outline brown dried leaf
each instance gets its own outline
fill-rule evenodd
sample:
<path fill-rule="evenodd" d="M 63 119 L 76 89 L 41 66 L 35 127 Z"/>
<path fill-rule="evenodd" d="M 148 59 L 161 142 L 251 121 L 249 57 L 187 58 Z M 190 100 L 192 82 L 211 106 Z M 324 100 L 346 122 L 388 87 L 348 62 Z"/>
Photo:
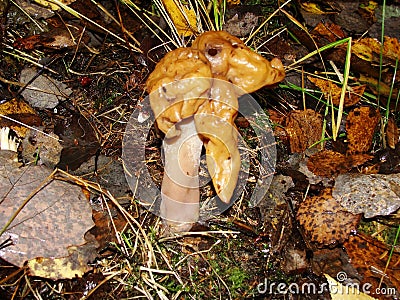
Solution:
<path fill-rule="evenodd" d="M 301 203 L 297 215 L 298 222 L 303 226 L 305 232 L 313 242 L 317 242 L 321 245 L 334 245 L 338 243 L 343 243 L 356 228 L 360 219 L 360 215 L 355 215 L 343 210 L 339 204 L 332 196 L 332 190 L 329 188 L 324 190 L 322 194 L 318 196 L 308 197 Z"/>
<path fill-rule="evenodd" d="M 345 38 L 347 36 L 346 35 L 343 31 L 340 26 L 335 24 L 328 21 L 329 22 L 319 22 L 316 27 L 315 27 L 311 33 L 313 35 L 318 38 L 322 37 L 329 41 L 329 42 L 333 42 L 339 39 Z"/>
<path fill-rule="evenodd" d="M 360 58 L 369 61 L 374 61 L 373 53 L 378 58 L 381 51 L 381 43 L 377 39 L 371 38 L 365 38 L 355 42 L 352 46 L 352 53 L 353 53 Z M 395 38 L 384 36 L 384 44 L 382 50 L 382 55 L 386 58 L 394 61 L 400 57 L 400 44 L 397 38 Z"/>
<path fill-rule="evenodd" d="M 84 235 L 94 224 L 92 220 L 92 210 L 80 187 L 61 181 L 48 179 L 52 170 L 42 166 L 32 166 L 16 168 L 15 164 L 7 157 L 0 157 L 0 228 L 3 228 L 26 199 L 29 200 L 1 237 L 1 241 L 10 237 L 14 244 L 0 250 L 0 256 L 5 260 L 20 267 L 28 260 L 39 257 L 69 257 L 69 247 L 78 246 L 86 243 Z M 40 185 L 47 180 L 47 185 Z M 34 194 L 31 198 L 27 198 L 30 194 Z M 87 264 L 83 268 L 87 268 Z"/>
<path fill-rule="evenodd" d="M 332 99 L 333 104 L 337 106 L 339 105 L 340 101 L 341 90 L 342 88 L 332 82 L 328 80 L 308 76 L 308 79 L 316 85 L 323 93 L 326 99 Z M 346 92 L 344 100 L 344 106 L 347 107 L 352 106 L 358 103 L 365 90 L 366 85 L 359 86 L 355 86 L 351 88 L 351 92 Z"/>
<path fill-rule="evenodd" d="M 348 171 L 348 166 L 346 163 L 346 156 L 340 153 L 329 150 L 323 150 L 316 153 L 311 156 L 310 157 L 307 162 L 307 166 L 310 171 L 319 176 L 331 177 L 339 173 L 343 172 Z"/>
<path fill-rule="evenodd" d="M 289 113 L 286 118 L 286 124 L 285 129 L 289 136 L 290 142 L 290 148 L 292 153 L 298 152 L 302 152 L 317 142 L 321 140 L 322 134 L 322 116 L 318 113 L 310 108 L 306 110 L 294 110 Z"/>
<path fill-rule="evenodd" d="M 285 120 L 285 115 L 276 110 L 270 109 L 268 109 L 268 113 L 269 119 L 273 124 L 273 130 L 275 138 L 282 142 L 286 145 L 289 145 L 289 138 L 287 133 L 283 126 L 284 126 Z"/>
<path fill-rule="evenodd" d="M 390 148 L 395 149 L 397 144 L 399 140 L 399 128 L 398 128 L 396 123 L 393 118 L 389 118 L 388 123 L 386 129 L 386 135 L 387 143 Z"/>
<path fill-rule="evenodd" d="M 352 154 L 367 152 L 370 148 L 372 144 L 372 141 L 375 130 L 380 120 L 380 115 L 379 110 L 366 106 L 362 106 L 364 107 L 359 107 L 350 112 L 347 117 L 346 124 L 347 138 L 349 143 L 347 153 Z"/>
<path fill-rule="evenodd" d="M 357 234 L 356 236 L 352 236 L 343 244 L 350 258 L 352 265 L 357 269 L 358 273 L 364 275 L 360 284 L 371 284 L 370 289 L 371 295 L 383 300 L 382 295 L 375 294 L 379 285 L 380 280 L 383 279 L 384 286 L 397 288 L 397 297 L 399 297 L 400 277 L 399 267 L 400 261 L 400 254 L 395 251 L 385 272 L 387 262 L 389 258 L 389 252 L 390 248 L 381 242 L 363 234 Z"/>
<path fill-rule="evenodd" d="M 99 244 L 99 248 L 106 248 L 109 244 L 113 242 L 117 242 L 117 235 L 115 231 L 119 232 L 123 231 L 127 223 L 126 219 L 123 216 L 119 209 L 114 208 L 112 204 L 108 204 L 111 206 L 112 216 L 111 220 L 110 215 L 106 209 L 93 210 L 93 219 L 96 225 L 90 232 L 95 236 L 95 238 Z"/>
<path fill-rule="evenodd" d="M 23 101 L 17 99 L 13 99 L 0 105 L 0 114 L 8 117 L 30 126 L 40 126 L 42 121 L 33 108 Z M 10 120 L 0 117 L 0 128 L 4 127 L 8 127 L 12 129 L 16 132 L 19 137 L 24 137 L 26 133 L 29 129 L 14 122 Z"/>
<path fill-rule="evenodd" d="M 311 155 L 307 162 L 307 166 L 310 171 L 319 176 L 331 177 L 338 174 L 347 172 L 354 167 L 360 165 L 373 158 L 373 156 L 365 154 L 358 154 L 347 156 L 340 153 L 329 150 L 323 150 Z"/>

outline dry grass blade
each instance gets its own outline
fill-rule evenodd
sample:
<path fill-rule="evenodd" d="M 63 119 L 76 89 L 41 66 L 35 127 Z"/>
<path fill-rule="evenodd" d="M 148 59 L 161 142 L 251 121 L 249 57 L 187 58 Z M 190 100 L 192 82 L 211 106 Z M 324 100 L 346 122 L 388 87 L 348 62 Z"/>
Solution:
<path fill-rule="evenodd" d="M 340 127 L 341 122 L 342 118 L 344 105 L 345 95 L 347 91 L 347 87 L 348 83 L 350 69 L 351 49 L 352 38 L 350 36 L 348 39 L 346 56 L 344 69 L 343 80 L 342 89 L 340 97 L 340 100 L 338 108 L 338 114 L 336 122 L 336 125 L 334 122 L 334 116 L 333 103 L 332 106 L 332 125 L 334 125 L 332 131 L 333 136 L 333 140 L 336 141 Z"/>
<path fill-rule="evenodd" d="M 58 141 L 62 141 L 62 140 L 55 137 L 40 130 L 34 127 L 28 125 L 19 121 L 9 117 L 2 114 L 0 114 L 0 117 L 16 123 L 20 125 L 35 131 L 39 132 L 44 135 L 48 137 L 52 138 Z"/>

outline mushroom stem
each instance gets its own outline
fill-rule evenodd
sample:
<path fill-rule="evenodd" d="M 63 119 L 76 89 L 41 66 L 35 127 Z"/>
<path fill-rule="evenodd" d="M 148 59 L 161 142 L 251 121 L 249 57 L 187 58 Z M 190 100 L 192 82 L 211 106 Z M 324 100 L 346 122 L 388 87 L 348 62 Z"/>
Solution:
<path fill-rule="evenodd" d="M 161 190 L 162 202 L 161 200 L 160 214 L 171 231 L 185 231 L 190 229 L 193 224 L 198 220 L 199 214 L 199 200 L 200 198 L 198 173 L 202 148 L 203 144 L 197 133 L 193 117 L 189 117 L 176 124 L 174 129 L 180 134 L 172 138 L 165 138 L 163 142 L 164 160 L 164 175 Z"/>

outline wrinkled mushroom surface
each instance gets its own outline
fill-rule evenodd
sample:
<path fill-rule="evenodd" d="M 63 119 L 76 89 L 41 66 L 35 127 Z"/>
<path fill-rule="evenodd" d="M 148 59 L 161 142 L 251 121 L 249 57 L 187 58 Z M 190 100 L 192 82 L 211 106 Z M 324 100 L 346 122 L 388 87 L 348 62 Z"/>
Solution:
<path fill-rule="evenodd" d="M 189 48 L 179 48 L 166 54 L 162 60 L 158 63 L 146 82 L 146 88 L 149 93 L 151 107 L 155 115 L 157 124 L 160 130 L 172 137 L 176 135 L 175 131 L 169 131 L 174 124 L 184 119 L 193 115 L 201 104 L 207 99 L 205 97 L 211 86 L 211 81 L 212 75 L 210 65 L 206 58 L 200 51 Z"/>
<path fill-rule="evenodd" d="M 224 31 L 210 31 L 204 33 L 195 39 L 193 43 L 192 48 L 202 52 L 211 64 L 213 76 L 217 78 L 225 79 L 249 93 L 253 92 L 265 86 L 274 84 L 283 80 L 285 75 L 284 67 L 279 59 L 274 59 L 270 62 L 247 47 L 239 38 L 235 37 Z"/>
<path fill-rule="evenodd" d="M 236 185 L 241 163 L 240 156 L 237 144 L 238 142 L 238 133 L 235 126 L 234 121 L 236 117 L 238 108 L 238 97 L 234 87 L 226 81 L 218 80 L 214 80 L 210 95 L 210 99 L 202 104 L 195 115 L 195 119 L 196 129 L 202 140 L 206 149 L 206 158 L 208 170 L 211 175 L 214 187 L 220 199 L 225 203 L 229 203 Z"/>
<path fill-rule="evenodd" d="M 238 147 L 238 135 L 234 122 L 238 109 L 238 97 L 245 93 L 253 92 L 264 86 L 271 85 L 283 80 L 285 73 L 280 59 L 267 60 L 251 50 L 239 39 L 223 31 L 209 31 L 197 37 L 190 48 L 179 48 L 168 53 L 158 64 L 147 80 L 146 87 L 149 93 L 151 107 L 154 112 L 158 128 L 166 134 L 163 142 L 165 170 L 161 191 L 162 199 L 160 213 L 172 231 L 183 231 L 190 228 L 190 224 L 197 221 L 199 213 L 198 169 L 202 146 L 206 147 L 207 165 L 217 194 L 223 202 L 229 203 L 236 186 L 241 163 Z"/>

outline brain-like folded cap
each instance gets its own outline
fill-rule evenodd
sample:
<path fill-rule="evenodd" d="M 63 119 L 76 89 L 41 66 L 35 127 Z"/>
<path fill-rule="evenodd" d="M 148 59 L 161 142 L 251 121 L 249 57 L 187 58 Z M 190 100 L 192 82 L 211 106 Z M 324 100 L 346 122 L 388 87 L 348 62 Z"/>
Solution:
<path fill-rule="evenodd" d="M 213 76 L 217 78 L 225 79 L 249 93 L 253 92 L 265 86 L 274 84 L 283 80 L 285 76 L 284 68 L 280 60 L 275 58 L 269 61 L 253 51 L 244 44 L 239 38 L 235 37 L 224 31 L 208 31 L 196 38 L 192 45 L 193 49 L 200 50 L 211 64 Z"/>
<path fill-rule="evenodd" d="M 166 54 L 164 58 L 158 63 L 146 82 L 146 88 L 149 93 L 151 107 L 155 115 L 157 124 L 160 130 L 172 137 L 175 131 L 169 130 L 178 122 L 195 114 L 198 108 L 207 98 L 207 93 L 211 86 L 212 75 L 210 65 L 208 61 L 200 51 L 189 48 L 179 48 Z"/>
<path fill-rule="evenodd" d="M 229 203 L 235 189 L 241 164 L 240 155 L 238 148 L 238 135 L 234 122 L 238 109 L 238 97 L 245 93 L 251 93 L 263 87 L 277 83 L 283 80 L 285 75 L 284 68 L 279 59 L 267 60 L 247 47 L 241 40 L 223 31 L 208 31 L 197 37 L 190 48 L 180 48 L 167 53 L 150 75 L 146 83 L 147 90 L 150 94 L 150 103 L 156 118 L 157 126 L 167 135 L 164 144 L 165 156 L 178 155 L 177 159 L 185 163 L 183 168 L 184 174 L 197 174 L 199 160 L 195 158 L 201 154 L 201 143 L 205 145 L 207 157 L 207 164 L 216 191 L 222 202 Z M 175 211 L 177 207 L 182 203 L 193 203 L 198 200 L 198 193 L 193 193 L 193 187 L 184 188 L 172 180 L 164 180 L 162 189 L 163 205 L 164 211 L 168 211 L 168 217 L 175 220 L 192 222 L 193 218 L 186 216 L 183 211 Z M 173 159 L 166 157 L 166 169 L 168 174 L 176 174 L 178 165 Z M 197 134 L 201 139 L 184 140 L 184 134 Z M 179 122 L 185 119 L 190 126 L 179 129 Z M 191 150 L 187 152 L 177 151 L 181 148 Z M 185 128 L 192 131 L 182 132 Z M 178 206 L 171 204 L 174 200 Z"/>

